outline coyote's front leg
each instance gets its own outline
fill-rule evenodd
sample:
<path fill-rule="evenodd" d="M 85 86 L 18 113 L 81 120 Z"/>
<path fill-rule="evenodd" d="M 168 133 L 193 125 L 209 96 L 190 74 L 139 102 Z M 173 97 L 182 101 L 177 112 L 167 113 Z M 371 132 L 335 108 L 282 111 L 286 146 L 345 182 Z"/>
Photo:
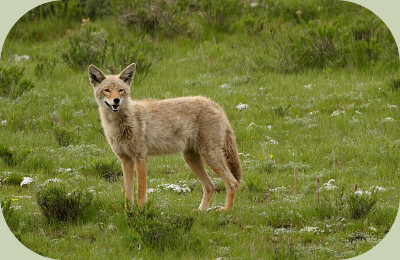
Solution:
<path fill-rule="evenodd" d="M 134 162 L 133 159 L 125 156 L 119 156 L 122 165 L 124 181 L 125 202 L 125 208 L 126 210 L 130 210 L 133 206 L 134 202 L 133 194 L 134 190 L 134 182 L 133 184 L 134 178 L 134 173 L 133 166 Z"/>
<path fill-rule="evenodd" d="M 135 161 L 137 180 L 137 196 L 138 204 L 141 208 L 147 199 L 147 173 L 146 166 L 147 160 L 146 158 L 144 159 L 134 159 Z"/>

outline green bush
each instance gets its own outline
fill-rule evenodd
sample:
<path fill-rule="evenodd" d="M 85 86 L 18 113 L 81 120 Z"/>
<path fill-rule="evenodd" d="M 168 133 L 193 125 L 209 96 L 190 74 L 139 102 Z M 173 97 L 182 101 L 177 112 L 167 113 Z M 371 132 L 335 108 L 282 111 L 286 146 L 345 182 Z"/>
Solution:
<path fill-rule="evenodd" d="M 171 215 L 165 214 L 158 209 L 148 204 L 141 209 L 135 206 L 129 214 L 129 223 L 134 228 L 138 235 L 136 238 L 146 246 L 161 251 L 170 248 L 182 247 L 189 242 L 187 236 L 194 222 L 194 218 L 190 216 L 184 216 L 179 214 Z"/>
<path fill-rule="evenodd" d="M 68 192 L 66 187 L 62 184 L 49 182 L 50 183 L 45 184 L 36 192 L 36 196 L 37 202 L 41 211 L 46 218 L 49 222 L 64 221 L 74 221 L 82 219 L 83 215 L 88 212 L 93 200 L 93 195 L 89 192 L 84 192 L 80 190 L 75 190 L 71 192 Z"/>
<path fill-rule="evenodd" d="M 349 195 L 347 199 L 347 201 L 349 208 L 350 217 L 354 219 L 359 219 L 363 218 L 372 210 L 373 210 L 377 202 L 377 192 L 378 191 L 374 190 L 372 192 L 360 191 L 354 192 Z"/>
<path fill-rule="evenodd" d="M 136 71 L 134 79 L 138 84 L 145 79 L 148 74 L 149 70 L 153 63 L 152 60 L 153 53 L 154 51 L 151 44 L 142 39 L 139 38 L 134 41 L 123 39 L 124 40 L 112 42 L 109 49 L 110 51 L 107 58 L 107 66 L 112 74 L 118 74 L 129 65 L 132 63 L 136 63 Z"/>
<path fill-rule="evenodd" d="M 99 160 L 94 162 L 90 166 L 84 169 L 84 173 L 85 172 L 92 175 L 97 175 L 108 181 L 114 182 L 118 180 L 121 175 L 122 177 L 121 165 L 115 161 L 111 161 L 113 162 L 103 160 Z"/>
<path fill-rule="evenodd" d="M 17 65 L 12 65 L 7 67 L 3 65 L 0 65 L 0 96 L 6 97 L 14 99 L 20 96 L 25 92 L 33 88 L 34 84 L 29 80 L 24 78 L 24 67 Z"/>
<path fill-rule="evenodd" d="M 13 173 L 8 174 L 8 176 L 2 178 L 2 184 L 10 185 L 15 186 L 19 186 L 20 184 L 23 180 L 23 176 L 20 174 L 15 172 L 11 172 Z"/>
<path fill-rule="evenodd" d="M 0 157 L 6 164 L 10 166 L 14 166 L 16 164 L 16 160 L 14 152 L 7 146 L 3 144 L 0 144 Z"/>
<path fill-rule="evenodd" d="M 94 27 L 90 25 L 87 25 L 82 27 L 79 31 L 69 36 L 69 47 L 61 53 L 61 57 L 68 66 L 74 69 L 84 69 L 91 64 L 95 64 L 98 66 L 102 66 L 104 63 L 107 51 L 108 43 L 108 33 L 104 30 L 98 30 Z"/>
<path fill-rule="evenodd" d="M 233 23 L 238 18 L 242 15 L 243 5 L 241 0 L 228 0 L 218 1 L 208 0 L 199 1 L 200 9 L 202 14 L 205 18 L 209 26 L 210 26 L 222 31 L 228 31 Z"/>
<path fill-rule="evenodd" d="M 184 33 L 187 27 L 187 3 L 186 1 L 170 0 L 172 1 L 164 0 L 153 0 L 149 1 L 145 0 L 141 0 L 132 2 L 125 0 L 120 0 L 119 9 L 117 12 L 122 14 L 124 25 L 133 26 L 139 33 L 152 34 L 160 32 L 165 36 L 172 37 Z"/>
<path fill-rule="evenodd" d="M 55 137 L 60 146 L 67 147 L 67 146 L 77 144 L 80 136 L 78 134 L 76 131 L 67 129 L 58 125 L 55 125 L 52 130 Z"/>

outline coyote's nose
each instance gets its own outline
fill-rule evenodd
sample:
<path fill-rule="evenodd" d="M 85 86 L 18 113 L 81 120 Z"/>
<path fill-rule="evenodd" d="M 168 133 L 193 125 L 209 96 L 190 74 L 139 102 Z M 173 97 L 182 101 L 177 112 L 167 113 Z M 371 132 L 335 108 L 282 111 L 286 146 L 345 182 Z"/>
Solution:
<path fill-rule="evenodd" d="M 115 104 L 119 104 L 120 100 L 119 98 L 114 98 L 113 100 Z"/>

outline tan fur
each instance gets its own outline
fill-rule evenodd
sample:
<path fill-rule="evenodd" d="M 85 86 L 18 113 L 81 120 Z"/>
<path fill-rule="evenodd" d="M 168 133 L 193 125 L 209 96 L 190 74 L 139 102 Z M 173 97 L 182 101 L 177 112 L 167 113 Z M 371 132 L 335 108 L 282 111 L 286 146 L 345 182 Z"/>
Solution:
<path fill-rule="evenodd" d="M 136 68 L 136 64 L 132 64 L 118 75 L 105 75 L 93 65 L 89 65 L 89 77 L 100 112 L 102 124 L 107 139 L 112 149 L 121 160 L 124 177 L 125 198 L 133 203 L 134 178 L 133 165 L 136 165 L 137 181 L 137 198 L 139 206 L 143 205 L 147 198 L 146 179 L 146 162 L 148 156 L 182 153 L 186 163 L 201 182 L 203 189 L 203 198 L 198 210 L 207 210 L 215 188 L 204 168 L 203 161 L 224 181 L 227 193 L 224 210 L 232 208 L 234 201 L 234 195 L 240 184 L 242 172 L 233 131 L 223 110 L 219 105 L 204 97 L 185 97 L 161 100 L 149 100 L 133 101 L 130 97 L 130 88 Z"/>

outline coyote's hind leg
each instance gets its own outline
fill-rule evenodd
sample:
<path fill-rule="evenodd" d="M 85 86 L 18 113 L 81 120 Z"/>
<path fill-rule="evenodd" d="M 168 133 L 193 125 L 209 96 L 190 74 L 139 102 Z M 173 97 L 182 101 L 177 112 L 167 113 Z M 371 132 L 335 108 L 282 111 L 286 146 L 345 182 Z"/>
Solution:
<path fill-rule="evenodd" d="M 202 185 L 203 191 L 203 197 L 200 205 L 198 209 L 203 211 L 207 210 L 212 196 L 215 190 L 215 187 L 211 181 L 209 176 L 206 172 L 202 161 L 200 157 L 199 153 L 193 150 L 190 150 L 183 153 L 183 157 L 185 161 L 192 171 L 197 177 L 200 181 Z"/>

